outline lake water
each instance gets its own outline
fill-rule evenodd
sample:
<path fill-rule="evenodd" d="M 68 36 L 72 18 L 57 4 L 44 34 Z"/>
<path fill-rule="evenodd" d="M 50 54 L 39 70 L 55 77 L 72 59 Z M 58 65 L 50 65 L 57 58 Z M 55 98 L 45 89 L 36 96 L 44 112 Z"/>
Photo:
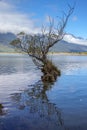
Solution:
<path fill-rule="evenodd" d="M 0 102 L 3 106 L 2 110 L 0 107 L 0 130 L 55 130 L 87 130 L 87 56 L 72 56 L 56 55 L 50 56 L 50 58 L 61 71 L 61 75 L 53 85 L 49 84 L 43 84 L 40 80 L 40 78 L 42 74 L 32 62 L 32 61 L 28 56 L 24 55 L 7 55 L 3 54 L 5 55 L 0 55 Z"/>

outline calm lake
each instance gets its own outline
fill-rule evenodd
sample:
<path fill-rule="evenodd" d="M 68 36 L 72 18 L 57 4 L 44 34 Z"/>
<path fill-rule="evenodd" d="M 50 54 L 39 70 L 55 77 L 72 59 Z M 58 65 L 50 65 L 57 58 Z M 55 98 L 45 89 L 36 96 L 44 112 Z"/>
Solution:
<path fill-rule="evenodd" d="M 0 104 L 2 104 L 3 108 L 0 108 L 0 130 L 87 130 L 87 56 L 74 56 L 54 55 L 50 56 L 50 58 L 61 71 L 61 75 L 54 84 L 43 84 L 40 79 L 42 74 L 33 63 L 31 59 L 26 55 L 7 55 L 3 54 L 5 55 L 0 55 Z"/>

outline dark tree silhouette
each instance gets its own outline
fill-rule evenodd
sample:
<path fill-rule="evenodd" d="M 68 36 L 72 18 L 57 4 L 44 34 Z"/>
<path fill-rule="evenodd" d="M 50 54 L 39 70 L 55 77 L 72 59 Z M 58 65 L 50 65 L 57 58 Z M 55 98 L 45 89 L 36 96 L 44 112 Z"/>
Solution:
<path fill-rule="evenodd" d="M 0 102 L 0 116 L 1 116 L 5 114 L 6 114 L 4 110 L 3 111 L 4 107 Z"/>
<path fill-rule="evenodd" d="M 30 35 L 26 34 L 23 32 L 22 32 L 16 36 L 18 38 L 11 42 L 12 45 L 20 49 L 28 54 L 32 59 L 36 66 L 37 64 L 38 68 L 40 68 L 43 73 L 42 80 L 45 81 L 50 82 L 54 82 L 56 80 L 57 76 L 61 75 L 60 74 L 60 70 L 58 70 L 58 68 L 48 59 L 47 55 L 49 51 L 49 49 L 59 42 L 59 41 L 63 39 L 64 35 L 64 30 L 68 21 L 69 18 L 73 12 L 74 8 L 69 5 L 69 9 L 67 14 L 65 13 L 63 13 L 63 16 L 58 23 L 58 25 L 59 26 L 55 27 L 54 21 L 53 19 L 49 17 L 49 25 L 47 29 L 44 25 L 43 27 L 42 25 L 41 32 L 40 34 L 36 34 Z"/>

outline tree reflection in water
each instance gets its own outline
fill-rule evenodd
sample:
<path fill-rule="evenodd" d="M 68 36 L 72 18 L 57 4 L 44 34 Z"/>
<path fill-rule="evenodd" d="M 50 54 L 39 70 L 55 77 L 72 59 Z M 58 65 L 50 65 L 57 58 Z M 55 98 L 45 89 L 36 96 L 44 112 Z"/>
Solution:
<path fill-rule="evenodd" d="M 35 85 L 29 85 L 29 89 L 26 90 L 22 93 L 16 93 L 12 95 L 12 101 L 14 101 L 16 105 L 19 110 L 28 111 L 27 113 L 27 117 L 29 115 L 30 120 L 32 120 L 33 124 L 32 122 L 31 125 L 31 129 L 36 130 L 36 127 L 38 130 L 40 129 L 44 129 L 42 130 L 48 129 L 52 130 L 53 128 L 58 130 L 58 128 L 63 129 L 64 124 L 63 121 L 62 117 L 61 116 L 61 111 L 57 108 L 55 104 L 51 103 L 48 98 L 46 92 L 48 90 L 53 86 L 49 84 L 42 83 L 42 81 L 38 81 Z M 36 121 L 36 124 L 33 123 L 35 123 Z"/>
<path fill-rule="evenodd" d="M 0 102 L 0 116 L 2 116 L 6 114 L 6 110 L 5 112 L 4 107 Z"/>
<path fill-rule="evenodd" d="M 0 102 L 0 115 L 3 115 L 3 106 Z"/>

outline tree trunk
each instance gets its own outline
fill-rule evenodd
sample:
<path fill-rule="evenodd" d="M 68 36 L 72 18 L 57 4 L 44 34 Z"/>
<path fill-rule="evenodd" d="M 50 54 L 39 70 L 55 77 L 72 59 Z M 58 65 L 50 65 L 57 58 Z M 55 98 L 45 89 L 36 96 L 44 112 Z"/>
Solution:
<path fill-rule="evenodd" d="M 43 72 L 43 76 L 41 78 L 43 82 L 55 82 L 57 78 L 57 76 L 60 76 L 61 75 L 60 70 L 56 69 L 58 68 L 50 61 L 51 60 L 45 59 L 44 64 L 41 70 Z"/>

